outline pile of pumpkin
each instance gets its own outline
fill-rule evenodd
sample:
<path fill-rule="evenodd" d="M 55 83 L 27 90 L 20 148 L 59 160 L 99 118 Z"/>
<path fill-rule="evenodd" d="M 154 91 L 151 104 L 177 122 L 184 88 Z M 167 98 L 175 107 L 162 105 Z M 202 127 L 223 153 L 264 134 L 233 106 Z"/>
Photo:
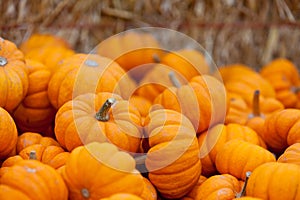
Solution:
<path fill-rule="evenodd" d="M 287 59 L 277 59 L 264 66 L 257 72 L 242 64 L 223 66 L 217 71 L 212 72 L 203 55 L 196 50 L 186 49 L 170 52 L 164 51 L 153 35 L 131 32 L 104 41 L 93 54 L 76 53 L 67 42 L 56 36 L 45 34 L 34 34 L 18 47 L 13 42 L 0 38 L 0 162 L 0 200 L 17 199 L 30 200 L 53 199 L 57 200 L 90 199 L 126 199 L 130 200 L 179 199 L 277 199 L 285 200 L 300 199 L 300 80 L 296 66 Z"/>

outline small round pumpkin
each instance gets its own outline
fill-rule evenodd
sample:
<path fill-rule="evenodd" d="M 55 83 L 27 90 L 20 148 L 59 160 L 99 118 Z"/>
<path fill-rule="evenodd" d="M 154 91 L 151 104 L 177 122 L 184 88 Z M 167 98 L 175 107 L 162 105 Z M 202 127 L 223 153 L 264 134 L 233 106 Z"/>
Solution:
<path fill-rule="evenodd" d="M 18 49 L 14 43 L 8 40 L 6 40 L 0 37 L 0 95 L 1 93 L 0 100 L 0 107 L 5 108 L 8 112 L 12 112 L 16 108 L 26 95 L 27 93 L 29 83 L 28 78 L 28 72 L 25 66 L 24 56 L 22 52 Z"/>
<path fill-rule="evenodd" d="M 128 101 L 124 100 L 119 96 L 111 93 L 103 92 L 96 94 L 89 93 L 81 95 L 63 105 L 57 112 L 55 122 L 55 133 L 57 140 L 61 146 L 69 150 L 70 151 L 76 147 L 93 141 L 104 142 L 110 142 L 122 149 L 131 152 L 137 152 L 142 135 L 141 117 L 139 111 L 132 105 Z"/>
<path fill-rule="evenodd" d="M 128 193 L 140 196 L 144 189 L 144 181 L 142 176 L 135 168 L 135 160 L 128 154 L 126 152 L 118 151 L 117 147 L 109 143 L 101 143 L 93 142 L 83 146 L 77 147 L 72 151 L 68 160 L 65 166 L 62 170 L 62 175 L 69 189 L 69 200 L 80 199 L 86 199 L 97 200 L 101 198 L 105 198 L 117 193 Z"/>
<path fill-rule="evenodd" d="M 26 97 L 23 100 L 14 111 L 12 115 L 15 121 L 20 132 L 24 132 L 29 131 L 42 133 L 49 136 L 54 135 L 53 131 L 48 134 L 48 130 L 54 129 L 53 124 L 55 116 L 55 110 L 52 106 L 48 98 L 48 84 L 50 80 L 50 71 L 42 63 L 32 60 L 26 59 L 26 66 L 28 70 L 29 74 L 29 85 Z"/>
<path fill-rule="evenodd" d="M 298 165 L 287 163 L 270 162 L 259 166 L 253 171 L 249 179 L 246 189 L 246 195 L 263 199 L 278 200 L 292 200 L 300 198 L 300 178 L 299 180 L 300 174 L 300 168 Z"/>
<path fill-rule="evenodd" d="M 292 163 L 300 165 L 300 143 L 295 143 L 291 145 L 284 151 L 284 153 L 280 155 L 280 156 L 277 160 L 277 162 L 288 163 Z"/>
<path fill-rule="evenodd" d="M 206 181 L 208 179 L 204 176 L 200 175 L 200 176 L 197 183 L 190 192 L 185 195 L 182 199 L 183 200 L 194 200 L 198 194 L 199 187 L 200 187 L 202 183 Z"/>
<path fill-rule="evenodd" d="M 17 129 L 15 123 L 13 119 L 7 111 L 0 107 L 0 139 L 1 143 L 0 148 L 0 160 L 6 159 L 7 157 L 12 155 L 15 154 L 17 141 L 18 135 Z"/>
<path fill-rule="evenodd" d="M 0 195 L 1 199 L 12 199 L 16 195 L 22 197 L 26 196 L 29 199 L 53 199 L 68 200 L 68 191 L 65 183 L 60 174 L 51 167 L 40 162 L 35 160 L 24 160 L 17 163 L 11 167 L 8 167 L 6 172 L 2 176 L 0 180 Z"/>
<path fill-rule="evenodd" d="M 145 121 L 145 134 L 148 138 L 150 148 L 146 155 L 145 164 L 146 167 L 149 172 L 149 179 L 151 182 L 157 189 L 164 198 L 179 198 L 185 195 L 196 185 L 201 172 L 201 163 L 199 157 L 199 148 L 195 131 L 192 124 L 185 116 L 178 112 L 172 110 L 162 109 L 158 109 L 149 113 L 149 114 Z"/>
<path fill-rule="evenodd" d="M 65 103 L 81 94 L 89 93 L 108 92 L 112 92 L 118 94 L 127 100 L 133 91 L 135 86 L 135 82 L 129 78 L 125 72 L 117 63 L 112 61 L 111 59 L 92 54 L 75 54 L 65 59 L 60 63 L 60 67 L 51 78 L 48 88 L 48 95 L 51 103 L 57 110 Z"/>
<path fill-rule="evenodd" d="M 246 141 L 254 144 L 259 145 L 265 148 L 266 146 L 264 142 L 258 134 L 252 129 L 244 125 L 233 123 L 231 123 L 226 125 L 218 124 L 211 128 L 207 131 L 199 135 L 198 140 L 200 148 L 200 154 L 201 162 L 203 167 L 202 171 L 202 175 L 204 175 L 208 177 L 217 173 L 217 168 L 216 170 L 215 163 L 216 157 L 218 153 L 223 147 L 225 143 L 229 141 L 234 139 L 238 139 Z"/>
<path fill-rule="evenodd" d="M 242 140 L 235 139 L 227 142 L 217 154 L 215 162 L 217 170 L 222 174 L 228 173 L 240 179 L 245 180 L 246 178 L 246 172 L 253 171 L 257 167 L 263 164 L 268 162 L 272 162 L 276 161 L 275 157 L 272 153 L 265 149 L 259 146 Z"/>

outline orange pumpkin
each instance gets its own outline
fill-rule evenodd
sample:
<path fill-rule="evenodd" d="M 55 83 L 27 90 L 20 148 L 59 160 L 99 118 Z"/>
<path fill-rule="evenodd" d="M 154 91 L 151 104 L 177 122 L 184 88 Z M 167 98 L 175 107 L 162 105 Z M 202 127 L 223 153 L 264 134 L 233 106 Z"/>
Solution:
<path fill-rule="evenodd" d="M 48 84 L 50 79 L 50 71 L 46 67 L 46 66 L 36 61 L 26 59 L 26 66 L 29 72 L 29 86 L 26 97 L 23 100 L 13 112 L 13 117 L 15 121 L 20 132 L 24 132 L 28 131 L 39 132 L 49 136 L 54 135 L 53 131 L 49 133 L 48 130 L 53 129 L 53 124 L 55 116 L 55 110 L 50 103 L 47 92 L 48 88 Z"/>
<path fill-rule="evenodd" d="M 93 142 L 84 146 L 78 147 L 73 150 L 65 166 L 62 170 L 62 175 L 68 187 L 69 191 L 70 200 L 77 199 L 87 199 L 96 200 L 107 197 L 117 193 L 123 193 L 125 192 L 139 196 L 143 193 L 144 185 L 143 178 L 135 168 L 135 160 L 128 154 L 126 152 L 118 151 L 117 147 L 108 143 L 101 143 Z"/>
<path fill-rule="evenodd" d="M 24 57 L 23 53 L 17 48 L 15 44 L 8 40 L 6 40 L 0 37 L 0 95 L 1 93 L 0 100 L 0 107 L 5 108 L 8 112 L 12 112 L 16 108 L 26 95 L 27 93 L 29 83 L 28 82 L 28 72 L 25 66 Z"/>
<path fill-rule="evenodd" d="M 272 162 L 276 161 L 275 157 L 272 153 L 265 149 L 259 146 L 242 140 L 235 139 L 225 143 L 221 150 L 217 153 L 215 162 L 217 170 L 222 174 L 227 173 L 232 175 L 240 179 L 245 180 L 246 176 L 246 172 L 252 171 L 257 167 L 262 164 L 268 162 Z"/>
<path fill-rule="evenodd" d="M 118 194 L 114 194 L 107 198 L 102 198 L 99 200 L 145 200 L 135 195 L 127 193 L 116 193 Z"/>
<path fill-rule="evenodd" d="M 199 187 L 200 187 L 202 183 L 206 181 L 208 179 L 204 176 L 200 175 L 200 176 L 197 183 L 190 192 L 185 195 L 182 199 L 183 200 L 194 200 L 198 194 Z"/>
<path fill-rule="evenodd" d="M 287 163 L 292 163 L 300 165 L 300 143 L 295 143 L 291 145 L 284 151 L 284 153 L 280 155 L 280 156 L 277 160 L 278 162 Z"/>
<path fill-rule="evenodd" d="M 2 176 L 0 180 L 0 199 L 12 199 L 16 197 L 31 199 L 55 199 L 68 200 L 68 191 L 65 183 L 61 176 L 53 168 L 38 161 L 34 160 L 24 160 L 17 163 L 13 167 L 8 167 L 6 172 Z"/>
<path fill-rule="evenodd" d="M 260 146 L 265 147 L 264 141 L 261 138 L 254 130 L 246 126 L 238 124 L 231 123 L 226 125 L 220 124 L 216 125 L 205 132 L 200 134 L 198 138 L 200 149 L 200 154 L 201 162 L 203 167 L 202 171 L 202 175 L 209 176 L 213 175 L 217 173 L 217 168 L 216 170 L 215 163 L 216 157 L 218 153 L 223 147 L 225 143 L 229 141 L 234 139 L 238 139 L 246 141 Z"/>
<path fill-rule="evenodd" d="M 184 114 L 190 119 L 194 126 L 197 133 L 202 132 L 206 130 L 211 126 L 215 124 L 223 122 L 226 112 L 226 103 L 227 105 L 225 89 L 220 81 L 213 77 L 208 75 L 198 76 L 192 78 L 189 84 L 183 85 L 177 82 L 176 77 L 170 74 L 172 81 L 176 87 L 170 87 L 165 90 L 154 100 L 153 104 L 158 104 L 167 109 L 171 109 Z M 218 113 L 214 112 L 218 110 Z"/>
<path fill-rule="evenodd" d="M 132 95 L 129 100 L 130 103 L 138 109 L 141 115 L 142 124 L 143 126 L 144 120 L 149 113 L 150 109 L 151 109 L 152 103 L 147 99 L 141 96 L 136 95 Z"/>
<path fill-rule="evenodd" d="M 48 146 L 60 146 L 58 142 L 52 138 L 48 137 L 43 137 L 41 134 L 32 132 L 25 132 L 18 137 L 16 147 L 17 153 L 19 153 L 24 149 L 29 146 L 36 144 L 40 144 L 47 147 Z"/>
<path fill-rule="evenodd" d="M 154 36 L 148 33 L 144 33 L 135 31 L 127 31 L 120 34 L 115 35 L 101 42 L 96 48 L 99 55 L 107 57 L 113 60 L 119 64 L 125 71 L 129 71 L 130 76 L 131 76 L 137 81 L 141 79 L 147 72 L 150 68 L 142 66 L 145 64 L 149 64 L 157 62 L 162 56 L 164 52 L 161 49 L 159 43 Z M 133 70 L 133 68 L 137 68 Z"/>
<path fill-rule="evenodd" d="M 70 151 L 76 147 L 93 141 L 104 142 L 110 142 L 122 149 L 131 152 L 137 152 L 142 135 L 141 117 L 139 111 L 127 101 L 114 94 L 102 92 L 96 95 L 90 93 L 81 95 L 63 105 L 57 112 L 55 122 L 55 133 L 57 140 L 62 146 Z"/>
<path fill-rule="evenodd" d="M 9 156 L 14 155 L 16 150 L 16 146 L 18 135 L 17 129 L 15 123 L 13 119 L 7 111 L 0 107 L 0 139 L 1 143 L 0 148 L 0 160 L 6 159 Z"/>
<path fill-rule="evenodd" d="M 262 137 L 271 151 L 279 155 L 284 152 L 285 149 L 289 146 L 295 143 L 300 142 L 300 136 L 299 132 L 300 128 L 300 110 L 296 109 L 284 109 L 284 110 L 274 113 L 266 119 L 264 127 L 264 129 Z"/>
<path fill-rule="evenodd" d="M 157 193 L 155 188 L 151 182 L 146 178 L 145 177 L 143 178 L 144 182 L 144 188 L 142 194 L 139 196 L 144 200 L 157 200 Z"/>
<path fill-rule="evenodd" d="M 56 109 L 60 108 L 63 104 L 81 94 L 89 93 L 108 92 L 112 92 L 118 94 L 127 100 L 133 91 L 135 84 L 125 73 L 125 72 L 118 64 L 107 58 L 96 55 L 90 54 L 76 54 L 65 59 L 60 63 L 60 67 L 57 71 L 52 77 L 49 83 L 48 91 L 48 95 L 51 103 Z"/>
<path fill-rule="evenodd" d="M 297 67 L 290 61 L 284 58 L 277 58 L 268 63 L 264 66 L 262 68 L 260 72 L 260 73 L 265 79 L 269 81 L 272 86 L 274 87 L 276 94 L 276 98 L 287 108 L 294 108 L 296 107 L 299 100 L 298 95 L 297 97 L 298 90 L 295 89 L 300 86 L 299 75 L 299 73 Z"/>
<path fill-rule="evenodd" d="M 278 200 L 289 200 L 300 199 L 300 194 L 299 189 L 300 185 L 299 181 L 300 173 L 300 168 L 298 165 L 287 163 L 270 162 L 259 166 L 252 173 L 249 179 L 246 189 L 246 195 L 263 199 Z"/>
<path fill-rule="evenodd" d="M 252 99 L 252 93 L 253 95 L 255 90 L 259 90 L 262 96 L 265 97 L 275 98 L 275 91 L 272 85 L 266 80 L 258 73 L 254 71 L 249 67 L 245 65 L 238 64 L 235 64 L 231 65 L 223 66 L 219 68 L 219 72 L 221 75 L 225 86 L 228 93 L 233 95 L 238 96 L 244 99 L 248 105 L 251 105 Z"/>
<path fill-rule="evenodd" d="M 157 189 L 164 198 L 179 198 L 185 195 L 196 185 L 201 172 L 201 163 L 199 157 L 199 148 L 195 132 L 193 126 L 189 120 L 182 114 L 172 110 L 162 109 L 151 111 L 145 121 L 145 134 L 148 138 L 150 148 L 146 155 L 145 164 L 146 167 L 149 172 L 149 178 L 151 182 Z"/>

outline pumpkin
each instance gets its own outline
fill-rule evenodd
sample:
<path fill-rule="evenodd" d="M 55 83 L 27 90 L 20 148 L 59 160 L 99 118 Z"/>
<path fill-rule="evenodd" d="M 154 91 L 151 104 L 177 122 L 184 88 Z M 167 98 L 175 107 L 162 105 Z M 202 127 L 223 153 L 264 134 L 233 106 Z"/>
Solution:
<path fill-rule="evenodd" d="M 261 96 L 259 90 L 255 90 L 253 96 L 253 100 L 251 105 L 247 105 L 245 101 L 241 98 L 230 98 L 229 109 L 225 119 L 225 123 L 237 123 L 248 126 L 254 130 L 260 135 L 262 135 L 265 119 L 267 117 L 273 113 L 284 109 L 284 106 L 277 100 L 273 98 L 265 98 Z"/>
<path fill-rule="evenodd" d="M 226 114 L 226 103 L 227 105 L 225 88 L 220 81 L 213 77 L 208 75 L 198 76 L 192 78 L 189 84 L 181 85 L 175 76 L 171 72 L 170 77 L 175 86 L 165 89 L 161 94 L 157 96 L 153 103 L 154 104 L 158 104 L 167 109 L 171 109 L 184 114 L 190 119 L 194 126 L 197 133 L 202 132 L 206 130 L 211 126 L 215 124 L 223 122 Z M 218 113 L 214 112 L 218 110 Z"/>
<path fill-rule="evenodd" d="M 52 138 L 48 137 L 43 137 L 41 134 L 32 132 L 25 132 L 18 137 L 16 147 L 17 153 L 19 153 L 24 149 L 29 146 L 36 144 L 40 144 L 44 146 L 60 146 L 58 142 Z"/>
<path fill-rule="evenodd" d="M 7 157 L 15 154 L 17 141 L 18 135 L 17 129 L 15 123 L 13 119 L 7 111 L 0 107 L 0 139 L 1 143 L 0 148 L 0 160 L 6 159 Z"/>
<path fill-rule="evenodd" d="M 252 197 L 246 196 L 243 197 L 237 198 L 232 199 L 235 200 L 262 200 L 264 199 Z"/>
<path fill-rule="evenodd" d="M 8 168 L 6 172 L 2 176 L 0 180 L 0 199 L 12 199 L 15 197 L 21 197 L 25 199 L 37 200 L 44 199 L 55 199 L 68 200 L 68 191 L 65 183 L 61 176 L 53 168 L 38 161 L 34 160 L 23 160 Z"/>
<path fill-rule="evenodd" d="M 292 163 L 300 165 L 300 143 L 295 143 L 291 145 L 284 151 L 284 153 L 280 155 L 280 156 L 277 160 L 278 162 L 287 163 Z"/>
<path fill-rule="evenodd" d="M 259 145 L 265 148 L 266 147 L 264 142 L 258 134 L 252 129 L 244 125 L 233 123 L 231 123 L 226 125 L 222 124 L 218 124 L 211 128 L 207 131 L 199 135 L 198 140 L 200 148 L 200 153 L 201 163 L 203 167 L 202 170 L 202 175 L 209 176 L 216 174 L 217 170 L 215 164 L 216 157 L 218 153 L 223 147 L 225 143 L 229 141 L 234 139 L 238 139 L 246 141 L 254 144 Z"/>
<path fill-rule="evenodd" d="M 152 103 L 147 99 L 141 96 L 136 95 L 132 95 L 129 99 L 129 102 L 139 110 L 141 116 L 142 124 L 143 126 L 144 120 L 149 113 L 150 109 L 151 109 Z"/>
<path fill-rule="evenodd" d="M 145 177 L 143 178 L 144 182 L 144 188 L 142 194 L 139 196 L 144 200 L 157 200 L 157 193 L 155 188 L 151 182 L 146 178 Z"/>
<path fill-rule="evenodd" d="M 164 52 L 161 49 L 159 43 L 154 36 L 148 33 L 144 33 L 136 31 L 127 31 L 120 34 L 115 35 L 101 42 L 96 48 L 97 53 L 102 56 L 107 57 L 113 60 L 119 64 L 125 71 L 129 71 L 129 75 L 138 81 L 151 69 L 147 67 L 143 67 L 143 65 L 157 62 L 162 56 Z"/>
<path fill-rule="evenodd" d="M 215 162 L 217 170 L 222 174 L 227 173 L 232 175 L 240 179 L 245 180 L 246 176 L 246 172 L 252 171 L 257 167 L 264 163 L 276 161 L 275 157 L 272 153 L 265 149 L 257 145 L 238 139 L 227 141 L 217 154 Z"/>
<path fill-rule="evenodd" d="M 290 200 L 299 199 L 300 197 L 299 187 L 300 187 L 299 181 L 300 173 L 300 168 L 297 164 L 286 163 L 270 162 L 259 166 L 252 173 L 249 179 L 246 189 L 246 195 L 263 199 L 276 200 Z"/>
<path fill-rule="evenodd" d="M 201 163 L 199 157 L 199 149 L 195 131 L 192 124 L 185 116 L 178 112 L 171 110 L 161 109 L 151 111 L 145 121 L 145 135 L 148 139 L 150 148 L 145 157 L 145 165 L 149 173 L 149 179 L 164 198 L 180 198 L 187 194 L 196 184 L 201 173 Z"/>
<path fill-rule="evenodd" d="M 60 108 L 63 104 L 81 94 L 89 93 L 108 92 L 112 92 L 118 94 L 124 98 L 128 99 L 133 90 L 135 83 L 127 76 L 125 72 L 118 64 L 107 58 L 96 55 L 90 54 L 76 54 L 65 59 L 60 63 L 60 67 L 52 77 L 49 83 L 48 90 L 48 95 L 51 103 L 56 109 Z"/>
<path fill-rule="evenodd" d="M 124 193 L 124 192 L 140 196 L 144 189 L 144 185 L 143 178 L 139 172 L 135 168 L 135 160 L 128 154 L 126 152 L 118 151 L 117 147 L 109 143 L 101 143 L 93 142 L 83 146 L 77 147 L 72 151 L 68 160 L 65 166 L 62 170 L 62 175 L 69 189 L 69 200 L 80 199 L 87 199 L 96 200 L 107 197 L 117 193 Z"/>
<path fill-rule="evenodd" d="M 234 198 L 239 192 L 241 188 L 238 179 L 231 175 L 227 174 L 223 174 L 221 175 L 215 175 L 210 177 L 206 180 L 198 187 L 197 191 L 196 196 L 193 197 L 193 199 L 202 200 L 210 200 L 219 199 L 230 200 Z"/>
<path fill-rule="evenodd" d="M 300 128 L 300 110 L 296 109 L 284 109 L 284 110 L 274 113 L 267 118 L 264 125 L 264 129 L 262 137 L 266 143 L 269 149 L 276 154 L 279 155 L 284 152 L 285 149 L 289 146 L 295 143 L 300 142 L 300 136 L 299 132 Z"/>
<path fill-rule="evenodd" d="M 298 91 L 296 88 L 300 86 L 299 75 L 298 69 L 297 68 L 292 62 L 287 59 L 283 58 L 277 58 L 268 63 L 264 66 L 261 69 L 260 73 L 265 79 L 269 81 L 272 86 L 274 87 L 276 94 L 276 98 L 287 108 L 296 108 L 298 101 L 299 103 L 299 99 L 297 95 Z"/>
<path fill-rule="evenodd" d="M 50 78 L 50 71 L 46 67 L 46 66 L 36 61 L 26 59 L 26 64 L 29 74 L 29 85 L 26 97 L 23 100 L 14 111 L 12 115 L 17 125 L 18 129 L 22 132 L 30 131 L 42 133 L 49 136 L 54 135 L 53 131 L 49 133 L 48 130 L 53 130 L 53 124 L 55 116 L 55 110 L 50 103 L 48 96 L 48 85 Z"/>
<path fill-rule="evenodd" d="M 0 37 L 0 95 L 1 93 L 0 102 L 0 107 L 5 108 L 8 112 L 12 112 L 16 108 L 26 95 L 27 93 L 29 83 L 28 82 L 28 72 L 25 66 L 24 56 L 22 52 L 17 48 L 15 44 L 8 40 L 6 40 Z"/>
<path fill-rule="evenodd" d="M 194 200 L 198 194 L 198 190 L 202 183 L 206 181 L 208 179 L 204 176 L 200 175 L 200 176 L 197 183 L 190 192 L 185 195 L 182 199 L 183 200 Z"/>
<path fill-rule="evenodd" d="M 237 64 L 233 64 L 231 65 L 223 66 L 219 68 L 219 72 L 222 77 L 224 84 L 226 89 L 229 94 L 233 94 L 239 96 L 245 100 L 248 105 L 251 105 L 252 99 L 252 95 L 255 90 L 259 90 L 262 96 L 265 97 L 275 98 L 276 95 L 273 86 L 258 73 L 254 71 L 249 67 L 245 65 Z"/>
<path fill-rule="evenodd" d="M 135 195 L 127 193 L 116 193 L 118 194 L 113 194 L 113 195 L 107 198 L 102 198 L 99 200 L 143 200 L 143 199 Z"/>
<path fill-rule="evenodd" d="M 57 140 L 62 146 L 70 151 L 76 147 L 93 141 L 104 142 L 110 142 L 122 149 L 131 152 L 137 152 L 142 135 L 141 117 L 139 111 L 132 105 L 128 101 L 124 100 L 119 96 L 111 93 L 102 92 L 97 94 L 91 94 L 91 93 L 80 95 L 73 100 L 66 103 L 57 111 L 55 122 L 55 133 Z"/>

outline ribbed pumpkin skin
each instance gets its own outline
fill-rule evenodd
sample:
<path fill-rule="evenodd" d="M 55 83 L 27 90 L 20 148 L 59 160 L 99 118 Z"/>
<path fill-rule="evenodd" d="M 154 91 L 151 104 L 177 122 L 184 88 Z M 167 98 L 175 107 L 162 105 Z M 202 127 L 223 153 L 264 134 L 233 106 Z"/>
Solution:
<path fill-rule="evenodd" d="M 277 162 L 288 163 L 293 163 L 299 165 L 300 165 L 300 143 L 296 143 L 294 144 L 293 144 L 286 149 L 283 154 L 281 154 L 279 158 L 278 157 Z"/>
<path fill-rule="evenodd" d="M 197 183 L 190 192 L 185 195 L 182 199 L 183 200 L 194 200 L 198 194 L 199 187 L 203 184 L 201 183 L 203 183 L 208 179 L 204 176 L 200 175 L 200 176 Z"/>
<path fill-rule="evenodd" d="M 116 194 L 115 194 L 107 198 L 102 198 L 99 200 L 143 200 L 143 199 L 135 195 L 127 193 L 118 193 Z"/>
<path fill-rule="evenodd" d="M 295 164 L 286 163 L 270 162 L 271 163 L 266 163 L 256 168 L 252 173 L 249 179 L 246 190 L 246 195 L 248 196 L 257 197 L 262 199 L 277 200 L 289 200 L 300 199 L 300 167 Z"/>
<path fill-rule="evenodd" d="M 227 174 L 224 174 L 220 175 L 215 175 L 210 177 L 206 180 L 198 187 L 196 196 L 192 199 L 203 200 L 211 200 L 220 199 L 229 200 L 233 199 L 238 192 L 240 192 L 240 185 L 238 179 L 231 175 Z"/>
<path fill-rule="evenodd" d="M 234 123 L 230 123 L 226 125 L 220 124 L 216 125 L 207 131 L 203 133 L 202 132 L 198 138 L 200 149 L 200 153 L 201 163 L 203 167 L 202 170 L 202 175 L 209 176 L 216 174 L 217 170 L 215 166 L 215 162 L 217 153 L 221 150 L 225 143 L 233 139 L 240 139 L 260 146 L 265 147 L 265 145 L 261 138 L 255 131 L 250 128 L 246 126 Z"/>
<path fill-rule="evenodd" d="M 141 117 L 139 111 L 127 101 L 116 95 L 111 93 L 102 92 L 97 94 L 90 93 L 81 95 L 63 105 L 57 112 L 55 122 L 55 133 L 57 140 L 61 146 L 69 150 L 70 151 L 77 147 L 87 143 L 96 141 L 101 142 L 110 142 L 116 145 L 121 149 L 131 152 L 137 152 L 142 135 Z M 100 121 L 95 118 L 96 114 L 105 102 L 112 97 L 118 100 L 108 112 L 110 119 L 107 121 Z"/>
<path fill-rule="evenodd" d="M 141 175 L 135 168 L 135 160 L 128 154 L 118 150 L 116 146 L 108 143 L 100 143 L 94 142 L 84 146 L 78 147 L 73 150 L 66 164 L 61 173 L 68 187 L 70 200 L 82 200 L 86 199 L 97 200 L 101 198 L 105 198 L 117 193 L 127 193 L 134 194 L 138 196 L 142 194 L 144 187 L 143 177 Z"/>
<path fill-rule="evenodd" d="M 17 189 L 14 188 L 9 186 L 0 184 L 0 199 L 3 200 L 21 199 L 24 200 L 33 200 L 31 199 L 25 194 Z"/>
<path fill-rule="evenodd" d="M 53 168 L 38 161 L 34 160 L 24 160 L 17 163 L 13 166 L 8 168 L 6 172 L 2 176 L 0 181 L 0 185 L 5 185 L 11 188 L 19 191 L 23 193 L 30 199 L 35 200 L 47 199 L 51 199 L 68 200 L 68 191 L 66 185 L 63 180 L 61 176 Z M 0 198 L 3 195 L 7 195 L 7 198 L 10 197 L 10 193 L 5 194 L 0 194 Z M 13 191 L 11 198 L 15 195 Z"/>
<path fill-rule="evenodd" d="M 194 128 L 190 121 L 182 114 L 172 110 L 162 109 L 157 109 L 159 110 L 151 111 L 145 121 L 145 132 L 149 139 L 149 144 L 150 148 L 147 154 L 145 163 L 149 173 L 149 179 L 161 194 L 164 198 L 180 198 L 190 191 L 197 182 L 201 172 L 201 163 L 199 157 L 199 148 Z"/>
<path fill-rule="evenodd" d="M 230 141 L 225 144 L 221 150 L 217 153 L 216 158 L 216 167 L 218 171 L 222 174 L 227 173 L 232 175 L 239 179 L 245 180 L 246 176 L 246 172 L 252 171 L 259 166 L 263 164 L 268 162 L 272 162 L 276 161 L 275 157 L 272 153 L 265 149 L 257 145 L 247 142 L 240 140 L 236 139 Z"/>
<path fill-rule="evenodd" d="M 17 48 L 15 44 L 8 40 L 6 40 L 0 37 L 0 95 L 1 93 L 0 100 L 0 107 L 4 108 L 10 113 L 14 110 L 27 94 L 28 87 L 29 83 L 28 78 L 28 72 L 25 66 L 25 62 L 23 53 Z"/>
<path fill-rule="evenodd" d="M 29 131 L 42 133 L 46 135 L 52 134 L 48 132 L 50 126 L 50 130 L 51 129 L 55 128 L 51 125 L 54 121 L 56 111 L 52 106 L 48 98 L 48 82 L 49 84 L 51 74 L 47 67 L 41 63 L 33 60 L 26 59 L 26 68 L 28 69 L 29 83 L 28 91 L 25 98 L 23 100 L 13 112 L 13 116 L 20 132 L 24 132 Z"/>
<path fill-rule="evenodd" d="M 13 154 L 15 154 L 16 146 L 18 135 L 17 129 L 15 123 L 13 119 L 7 111 L 0 107 L 0 139 L 1 143 L 0 148 L 0 160 L 5 159 Z"/>

